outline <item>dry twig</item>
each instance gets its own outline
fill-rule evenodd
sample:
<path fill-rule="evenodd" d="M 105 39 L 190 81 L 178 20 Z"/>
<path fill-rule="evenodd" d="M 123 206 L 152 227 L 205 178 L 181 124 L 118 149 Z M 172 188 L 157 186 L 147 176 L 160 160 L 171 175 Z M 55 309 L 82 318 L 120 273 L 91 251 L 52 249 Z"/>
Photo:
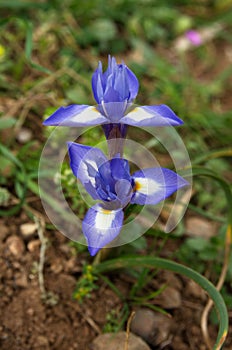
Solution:
<path fill-rule="evenodd" d="M 129 318 L 127 323 L 126 336 L 126 342 L 125 340 L 124 350 L 128 350 L 129 342 L 130 327 L 133 317 L 134 319 L 135 313 L 133 310 Z"/>
<path fill-rule="evenodd" d="M 36 216 L 35 215 L 34 219 L 37 226 L 37 232 L 41 243 L 40 252 L 40 257 L 38 267 L 38 273 L 39 285 L 42 296 L 46 295 L 46 290 L 44 284 L 44 278 L 43 273 L 45 258 L 45 254 L 48 242 L 47 237 L 46 239 L 43 233 L 44 229 L 44 222 Z"/>

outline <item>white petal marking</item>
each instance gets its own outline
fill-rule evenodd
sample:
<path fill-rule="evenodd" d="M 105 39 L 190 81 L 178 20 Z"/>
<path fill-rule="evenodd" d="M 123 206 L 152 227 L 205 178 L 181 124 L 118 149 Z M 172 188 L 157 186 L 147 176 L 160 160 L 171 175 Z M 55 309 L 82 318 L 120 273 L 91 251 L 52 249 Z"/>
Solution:
<path fill-rule="evenodd" d="M 130 119 L 131 119 L 137 122 L 143 121 L 143 120 L 147 118 L 151 118 L 156 113 L 149 113 L 142 108 L 138 107 L 135 108 L 124 117 Z"/>
<path fill-rule="evenodd" d="M 96 229 L 106 230 L 112 227 L 112 223 L 115 218 L 116 214 L 116 211 L 107 210 L 103 209 L 99 209 L 101 210 L 97 212 L 95 219 L 95 225 Z"/>
<path fill-rule="evenodd" d="M 84 182 L 87 183 L 85 182 L 90 182 L 94 187 L 96 183 L 95 179 L 96 178 L 92 176 L 91 177 L 89 173 L 87 164 L 84 162 L 82 162 L 81 165 L 83 171 L 85 176 L 85 178 Z M 93 165 L 92 163 L 91 165 Z M 94 165 L 96 165 L 95 163 Z M 94 167 L 95 169 L 95 166 Z"/>
<path fill-rule="evenodd" d="M 90 164 L 97 172 L 98 170 L 99 165 L 97 165 L 96 161 L 92 160 L 88 160 L 88 164 Z"/>
<path fill-rule="evenodd" d="M 140 193 L 146 195 L 151 195 L 158 191 L 159 190 L 161 186 L 160 183 L 159 183 L 152 179 L 146 178 L 136 178 L 135 181 L 135 190 Z"/>
<path fill-rule="evenodd" d="M 96 119 L 97 118 L 99 119 L 98 122 L 107 122 L 107 119 L 98 111 L 96 107 L 92 106 L 89 106 L 89 107 L 83 110 L 82 112 L 75 115 L 71 118 L 72 122 L 80 124 L 82 124 L 94 122 Z M 83 123 L 82 122 L 83 120 Z"/>

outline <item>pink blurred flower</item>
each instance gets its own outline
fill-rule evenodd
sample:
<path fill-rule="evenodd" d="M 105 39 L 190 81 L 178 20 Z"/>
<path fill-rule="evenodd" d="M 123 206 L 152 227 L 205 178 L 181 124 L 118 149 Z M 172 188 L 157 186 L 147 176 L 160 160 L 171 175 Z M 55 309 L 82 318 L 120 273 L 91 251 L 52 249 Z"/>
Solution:
<path fill-rule="evenodd" d="M 185 33 L 186 38 L 190 41 L 192 45 L 197 46 L 201 45 L 203 41 L 202 42 L 202 38 L 199 32 L 195 30 L 190 30 Z"/>

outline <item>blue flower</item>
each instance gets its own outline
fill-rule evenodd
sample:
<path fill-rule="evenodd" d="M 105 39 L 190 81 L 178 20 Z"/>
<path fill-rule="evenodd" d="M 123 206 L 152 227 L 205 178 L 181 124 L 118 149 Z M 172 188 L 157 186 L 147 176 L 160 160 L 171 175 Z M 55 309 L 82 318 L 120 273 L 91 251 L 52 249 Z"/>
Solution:
<path fill-rule="evenodd" d="M 88 210 L 84 218 L 82 227 L 84 235 L 87 241 L 89 250 L 91 255 L 95 255 L 98 251 L 117 237 L 121 230 L 123 224 L 124 214 L 123 210 L 129 203 L 142 205 L 149 204 L 157 204 L 184 186 L 188 185 L 188 182 L 174 172 L 168 169 L 158 167 L 154 168 L 149 168 L 137 171 L 131 175 L 128 160 L 116 157 L 109 161 L 100 149 L 71 142 L 68 142 L 68 148 L 70 160 L 70 165 L 74 175 L 79 179 L 86 190 L 93 198 L 100 201 Z"/>
<path fill-rule="evenodd" d="M 102 64 L 100 61 L 97 69 L 94 73 L 92 77 L 92 88 L 94 97 L 98 105 L 98 109 L 104 116 L 110 120 L 110 122 L 117 123 L 125 114 L 128 109 L 132 104 L 137 95 L 139 87 L 139 84 L 137 79 L 133 72 L 124 64 L 117 64 L 115 58 L 111 58 L 109 55 L 108 68 L 103 74 L 102 68 Z"/>
<path fill-rule="evenodd" d="M 97 103 L 97 106 L 81 105 L 74 104 L 69 106 L 60 108 L 47 119 L 44 121 L 44 125 L 81 127 L 97 125 L 102 125 L 107 138 L 115 138 L 114 132 L 111 136 L 112 129 L 115 129 L 115 125 L 124 125 L 119 128 L 119 137 L 125 137 L 127 125 L 140 126 L 167 126 L 171 125 L 176 126 L 183 123 L 169 107 L 165 105 L 142 106 L 140 107 L 133 105 L 134 100 L 137 96 L 139 85 L 138 81 L 134 73 L 123 63 L 117 64 L 115 58 L 109 56 L 108 69 L 103 73 L 101 61 L 92 77 L 92 88 L 94 97 Z"/>

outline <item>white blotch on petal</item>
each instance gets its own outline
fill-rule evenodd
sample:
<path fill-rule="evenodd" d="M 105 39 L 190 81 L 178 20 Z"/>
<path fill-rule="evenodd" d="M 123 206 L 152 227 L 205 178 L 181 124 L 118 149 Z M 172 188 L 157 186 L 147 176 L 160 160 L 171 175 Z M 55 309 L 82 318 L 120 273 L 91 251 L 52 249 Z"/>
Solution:
<path fill-rule="evenodd" d="M 135 181 L 135 191 L 145 195 L 151 195 L 158 191 L 160 189 L 161 185 L 153 179 L 145 178 L 136 178 Z"/>
<path fill-rule="evenodd" d="M 96 180 L 95 182 L 95 177 L 90 175 L 89 172 L 88 166 L 89 164 L 90 165 L 97 171 L 98 171 L 98 167 L 95 161 L 91 160 L 88 160 L 88 164 L 84 161 L 82 161 L 80 165 L 81 169 L 81 170 L 84 174 L 85 178 L 84 182 L 90 182 L 95 188 Z"/>
<path fill-rule="evenodd" d="M 140 107 L 135 107 L 131 112 L 126 115 L 126 118 L 129 119 L 133 120 L 137 122 L 144 121 L 144 119 L 153 117 L 156 114 L 154 113 L 150 113 L 145 110 L 144 109 Z"/>
<path fill-rule="evenodd" d="M 107 210 L 101 209 L 101 210 L 97 212 L 95 219 L 95 225 L 96 229 L 99 229 L 106 230 L 112 227 L 112 223 L 116 216 L 116 211 Z"/>

